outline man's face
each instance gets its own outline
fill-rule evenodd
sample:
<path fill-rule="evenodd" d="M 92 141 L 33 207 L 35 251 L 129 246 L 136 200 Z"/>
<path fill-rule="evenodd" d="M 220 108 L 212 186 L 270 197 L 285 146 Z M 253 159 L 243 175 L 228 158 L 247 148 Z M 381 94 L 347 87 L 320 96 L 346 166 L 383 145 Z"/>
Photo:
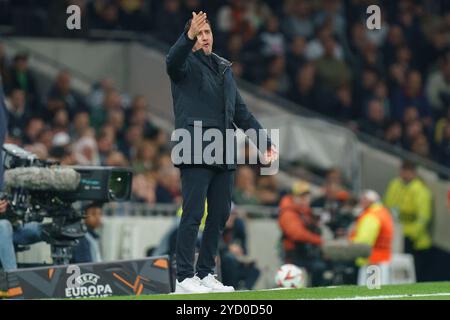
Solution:
<path fill-rule="evenodd" d="M 359 205 L 362 209 L 367 209 L 373 202 L 366 197 L 365 196 L 361 196 L 360 198 Z"/>
<path fill-rule="evenodd" d="M 21 72 L 25 72 L 28 68 L 28 63 L 27 59 L 21 58 L 22 59 L 18 59 L 16 63 L 16 69 Z"/>
<path fill-rule="evenodd" d="M 14 90 L 11 95 L 11 100 L 14 110 L 19 110 L 23 107 L 25 106 L 25 92 L 22 90 Z"/>
<path fill-rule="evenodd" d="M 109 151 L 111 151 L 114 145 L 114 140 L 112 136 L 110 135 L 104 135 L 103 137 L 98 140 L 98 148 L 100 152 L 105 153 L 109 153 Z"/>
<path fill-rule="evenodd" d="M 64 72 L 59 75 L 57 82 L 57 84 L 59 88 L 62 92 L 68 92 L 70 89 L 71 83 L 71 79 L 69 74 Z"/>
<path fill-rule="evenodd" d="M 196 51 L 200 49 L 204 49 L 203 50 L 206 55 L 210 55 L 212 53 L 213 41 L 213 36 L 212 31 L 210 26 L 207 22 L 203 28 L 202 28 L 197 36 L 197 41 L 195 45 L 193 50 Z"/>
<path fill-rule="evenodd" d="M 102 209 L 99 207 L 91 207 L 86 210 L 86 217 L 85 221 L 86 225 L 92 229 L 96 229 L 100 227 L 102 224 Z"/>
<path fill-rule="evenodd" d="M 311 201 L 311 197 L 310 193 L 305 193 L 301 195 L 296 195 L 294 198 L 295 203 L 303 207 L 310 207 Z"/>

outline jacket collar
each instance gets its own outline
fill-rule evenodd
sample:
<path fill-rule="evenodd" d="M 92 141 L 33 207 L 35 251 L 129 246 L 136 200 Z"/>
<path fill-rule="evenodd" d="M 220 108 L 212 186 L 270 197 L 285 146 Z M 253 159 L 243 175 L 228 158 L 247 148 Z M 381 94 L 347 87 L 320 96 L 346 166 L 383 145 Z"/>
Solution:
<path fill-rule="evenodd" d="M 218 61 L 220 66 L 221 64 L 225 65 L 227 67 L 231 67 L 233 63 L 228 60 L 214 53 L 212 53 L 212 55 L 216 60 L 217 61 Z"/>
<path fill-rule="evenodd" d="M 217 62 L 220 74 L 222 74 L 223 75 L 227 68 L 231 67 L 232 63 L 226 59 L 214 53 L 211 53 L 211 57 Z M 194 54 L 200 61 L 206 65 L 214 72 L 216 72 L 206 61 L 206 56 L 201 48 L 200 50 L 195 51 Z"/>
<path fill-rule="evenodd" d="M 232 62 L 228 61 L 228 60 L 214 53 L 212 53 L 212 57 L 217 61 L 219 67 L 219 71 L 221 75 L 223 75 L 227 69 L 231 67 L 232 66 Z"/>

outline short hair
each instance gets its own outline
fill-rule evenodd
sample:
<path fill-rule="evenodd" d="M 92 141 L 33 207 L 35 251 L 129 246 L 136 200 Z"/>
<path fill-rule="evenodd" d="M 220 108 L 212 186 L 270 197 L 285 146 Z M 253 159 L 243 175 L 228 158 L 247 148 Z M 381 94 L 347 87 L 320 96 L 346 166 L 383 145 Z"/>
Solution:
<path fill-rule="evenodd" d="M 98 208 L 102 209 L 104 202 L 100 201 L 83 201 L 81 205 L 82 210 L 87 211 L 89 209 L 94 208 Z"/>
<path fill-rule="evenodd" d="M 188 32 L 189 28 L 190 29 L 192 21 L 192 17 L 191 19 L 189 19 L 185 25 L 184 30 L 184 32 Z M 209 20 L 207 19 L 206 18 L 206 22 L 212 29 L 212 26 Z"/>
<path fill-rule="evenodd" d="M 416 165 L 413 161 L 406 159 L 402 162 L 401 169 L 404 170 L 416 171 L 417 166 Z"/>
<path fill-rule="evenodd" d="M 13 60 L 15 62 L 22 60 L 23 60 L 27 61 L 29 57 L 29 54 L 26 52 L 21 52 L 17 53 L 14 57 Z"/>
<path fill-rule="evenodd" d="M 379 202 L 381 199 L 380 195 L 375 191 L 373 190 L 367 189 L 369 190 L 364 190 L 362 193 L 362 197 L 363 197 L 372 202 Z"/>

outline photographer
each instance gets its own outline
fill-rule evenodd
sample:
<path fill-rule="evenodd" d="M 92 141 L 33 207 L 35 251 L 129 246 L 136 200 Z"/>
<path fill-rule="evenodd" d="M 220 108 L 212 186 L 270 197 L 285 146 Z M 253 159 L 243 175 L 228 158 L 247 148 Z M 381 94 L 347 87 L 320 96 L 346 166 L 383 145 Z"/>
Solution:
<path fill-rule="evenodd" d="M 53 265 L 68 265 L 72 256 L 72 249 L 86 234 L 87 228 L 83 220 L 85 212 L 75 207 L 73 203 L 77 201 L 93 201 L 104 202 L 129 200 L 131 192 L 131 180 L 132 172 L 126 168 L 96 167 L 86 167 L 76 166 L 68 167 L 60 166 L 53 161 L 39 159 L 36 155 L 13 144 L 7 144 L 2 147 L 5 153 L 4 162 L 4 167 L 8 169 L 5 175 L 5 184 L 8 190 L 9 208 L 2 217 L 8 219 L 0 222 L 0 258 L 5 270 L 17 269 L 14 253 L 14 245 L 26 245 L 44 241 L 50 245 Z M 95 219 L 93 225 L 97 225 L 99 220 Z M 15 223 L 17 221 L 23 222 L 21 224 Z"/>

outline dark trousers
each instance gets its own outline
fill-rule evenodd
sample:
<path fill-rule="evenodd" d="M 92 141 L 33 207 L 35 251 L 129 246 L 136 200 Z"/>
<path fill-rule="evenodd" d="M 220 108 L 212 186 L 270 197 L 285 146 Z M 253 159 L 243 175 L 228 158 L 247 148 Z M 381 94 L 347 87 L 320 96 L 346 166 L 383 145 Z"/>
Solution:
<path fill-rule="evenodd" d="M 230 214 L 232 190 L 234 182 L 234 171 L 226 171 L 204 168 L 193 167 L 191 168 L 181 168 L 181 182 L 183 202 L 183 213 L 178 230 L 176 250 L 177 280 L 181 282 L 186 278 L 193 277 L 196 272 L 198 277 L 202 278 L 214 272 L 219 239 L 223 231 Z M 206 198 L 208 203 L 208 213 L 202 238 L 195 272 L 194 270 L 195 246 L 200 224 L 204 213 Z"/>

